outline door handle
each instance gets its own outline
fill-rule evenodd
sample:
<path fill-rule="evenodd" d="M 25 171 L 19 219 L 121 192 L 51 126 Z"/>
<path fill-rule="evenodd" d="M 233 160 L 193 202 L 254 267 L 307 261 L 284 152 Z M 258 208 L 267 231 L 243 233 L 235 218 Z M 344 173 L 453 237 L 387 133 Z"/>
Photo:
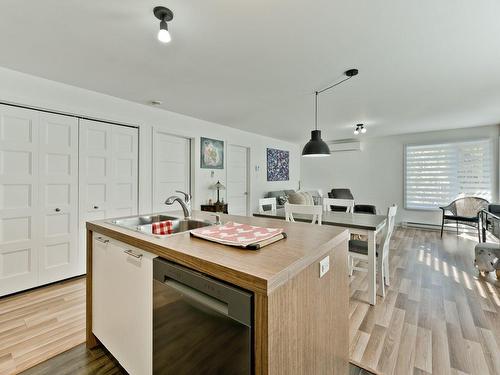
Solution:
<path fill-rule="evenodd" d="M 55 208 L 55 212 L 59 212 L 62 210 L 59 208 Z"/>
<path fill-rule="evenodd" d="M 144 254 L 136 253 L 132 250 L 125 250 L 124 253 L 126 253 L 126 254 L 138 259 L 140 259 L 144 256 L 142 255 Z"/>
<path fill-rule="evenodd" d="M 95 209 L 99 209 L 99 206 L 95 205 L 92 207 Z"/>

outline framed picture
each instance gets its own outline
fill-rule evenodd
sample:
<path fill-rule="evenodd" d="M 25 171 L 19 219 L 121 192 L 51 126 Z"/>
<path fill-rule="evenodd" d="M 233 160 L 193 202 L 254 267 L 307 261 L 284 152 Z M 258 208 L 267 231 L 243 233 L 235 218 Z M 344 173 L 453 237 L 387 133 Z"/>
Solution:
<path fill-rule="evenodd" d="M 289 151 L 285 151 L 276 149 L 267 148 L 267 181 L 289 181 Z"/>
<path fill-rule="evenodd" d="M 201 137 L 200 148 L 200 158 L 201 160 L 200 167 L 206 169 L 224 169 L 224 141 Z"/>

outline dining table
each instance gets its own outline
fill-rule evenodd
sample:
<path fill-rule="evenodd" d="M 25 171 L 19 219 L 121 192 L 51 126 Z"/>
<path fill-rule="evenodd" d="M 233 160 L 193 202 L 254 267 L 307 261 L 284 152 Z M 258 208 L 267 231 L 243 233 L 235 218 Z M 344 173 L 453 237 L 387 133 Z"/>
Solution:
<path fill-rule="evenodd" d="M 376 258 L 376 239 L 378 234 L 382 231 L 386 224 L 387 217 L 383 215 L 377 215 L 361 213 L 353 213 L 334 211 L 325 211 L 322 215 L 322 225 L 329 225 L 343 227 L 349 229 L 350 233 L 355 234 L 363 235 L 367 236 L 368 240 L 368 302 L 372 305 L 376 304 L 377 289 L 376 284 L 376 269 L 377 265 Z M 277 208 L 279 209 L 253 213 L 257 217 L 264 217 L 285 220 L 285 208 Z M 304 222 L 312 222 L 312 215 L 294 213 L 293 217 L 295 221 Z"/>

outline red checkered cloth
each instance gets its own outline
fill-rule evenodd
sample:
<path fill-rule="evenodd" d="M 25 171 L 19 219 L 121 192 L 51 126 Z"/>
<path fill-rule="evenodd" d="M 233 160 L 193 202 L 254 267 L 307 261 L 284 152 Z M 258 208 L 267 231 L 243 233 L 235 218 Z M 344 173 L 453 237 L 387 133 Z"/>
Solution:
<path fill-rule="evenodd" d="M 171 220 L 167 220 L 165 221 L 164 221 L 152 223 L 152 233 L 158 235 L 165 235 L 172 234 L 173 223 Z"/>

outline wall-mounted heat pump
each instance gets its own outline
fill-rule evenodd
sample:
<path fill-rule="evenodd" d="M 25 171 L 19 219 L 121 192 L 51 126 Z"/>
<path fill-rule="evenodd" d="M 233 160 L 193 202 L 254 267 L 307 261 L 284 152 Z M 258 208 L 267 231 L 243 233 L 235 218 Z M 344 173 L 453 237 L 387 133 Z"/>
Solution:
<path fill-rule="evenodd" d="M 331 152 L 355 151 L 362 151 L 362 145 L 360 141 L 348 140 L 344 140 L 346 141 L 340 141 L 328 142 L 329 147 Z"/>

